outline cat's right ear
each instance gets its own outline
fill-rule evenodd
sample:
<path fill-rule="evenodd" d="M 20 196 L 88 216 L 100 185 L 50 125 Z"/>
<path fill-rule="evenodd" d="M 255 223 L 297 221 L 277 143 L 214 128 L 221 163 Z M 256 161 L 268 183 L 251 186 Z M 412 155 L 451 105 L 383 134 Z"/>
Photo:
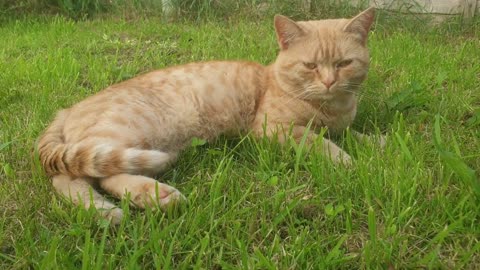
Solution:
<path fill-rule="evenodd" d="M 285 16 L 280 15 L 276 15 L 274 19 L 274 24 L 278 43 L 281 49 L 285 50 L 289 48 L 293 41 L 304 34 L 303 30 L 297 23 Z"/>

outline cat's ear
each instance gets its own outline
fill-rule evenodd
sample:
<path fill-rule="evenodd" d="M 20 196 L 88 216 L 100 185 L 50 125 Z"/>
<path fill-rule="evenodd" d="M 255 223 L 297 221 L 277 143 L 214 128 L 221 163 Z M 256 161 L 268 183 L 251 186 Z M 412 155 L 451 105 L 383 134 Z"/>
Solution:
<path fill-rule="evenodd" d="M 352 33 L 357 35 L 360 39 L 363 44 L 366 44 L 368 33 L 372 24 L 374 20 L 375 14 L 375 8 L 371 7 L 370 7 L 353 18 L 350 21 L 344 28 L 344 31 Z"/>
<path fill-rule="evenodd" d="M 282 50 L 286 50 L 296 39 L 304 34 L 304 30 L 295 22 L 287 17 L 280 15 L 276 15 L 274 19 L 274 24 L 276 32 L 277 40 L 279 45 Z"/>

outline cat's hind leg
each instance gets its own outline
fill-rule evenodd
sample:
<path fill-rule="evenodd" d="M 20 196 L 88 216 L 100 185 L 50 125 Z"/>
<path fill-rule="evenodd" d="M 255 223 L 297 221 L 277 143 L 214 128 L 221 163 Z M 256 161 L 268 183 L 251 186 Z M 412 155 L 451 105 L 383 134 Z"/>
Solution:
<path fill-rule="evenodd" d="M 134 205 L 140 208 L 153 207 L 157 206 L 164 210 L 186 199 L 177 189 L 166 184 L 161 183 L 152 178 L 146 177 L 147 176 L 124 174 L 119 174 L 99 180 L 100 187 L 107 192 L 120 199 L 129 198 Z"/>
<path fill-rule="evenodd" d="M 121 222 L 123 215 L 123 211 L 117 207 L 111 202 L 98 193 L 89 183 L 89 179 L 85 178 L 80 178 L 72 179 L 71 177 L 64 175 L 53 176 L 52 183 L 57 192 L 71 201 L 74 205 L 83 205 L 86 209 L 93 205 L 103 217 L 109 219 L 114 224 L 118 224 Z"/>

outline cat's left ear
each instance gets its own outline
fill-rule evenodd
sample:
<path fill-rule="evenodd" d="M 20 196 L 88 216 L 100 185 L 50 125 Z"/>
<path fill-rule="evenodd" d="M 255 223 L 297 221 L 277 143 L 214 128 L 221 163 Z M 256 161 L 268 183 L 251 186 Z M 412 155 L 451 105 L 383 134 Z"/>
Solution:
<path fill-rule="evenodd" d="M 375 14 L 375 8 L 371 7 L 370 7 L 353 18 L 350 21 L 344 28 L 344 31 L 352 33 L 358 35 L 358 36 L 363 44 L 366 44 L 368 33 L 372 24 L 374 20 Z"/>

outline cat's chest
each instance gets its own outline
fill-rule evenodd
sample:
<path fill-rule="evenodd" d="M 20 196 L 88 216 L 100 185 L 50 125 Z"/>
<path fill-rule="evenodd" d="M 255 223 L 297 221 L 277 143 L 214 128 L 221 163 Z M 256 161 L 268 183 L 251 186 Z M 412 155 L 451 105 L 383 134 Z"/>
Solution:
<path fill-rule="evenodd" d="M 340 132 L 348 127 L 354 120 L 356 113 L 356 99 L 350 99 L 339 102 L 333 102 L 327 103 L 323 102 L 317 104 L 303 101 L 299 101 L 296 106 L 289 107 L 291 120 L 295 122 L 296 125 L 307 125 L 311 120 L 316 127 L 325 127 L 335 132 Z"/>
<path fill-rule="evenodd" d="M 266 121 L 272 123 L 289 125 L 293 124 L 299 126 L 307 126 L 311 120 L 316 127 L 326 127 L 335 132 L 340 132 L 349 126 L 354 120 L 356 113 L 356 100 L 352 99 L 328 103 L 322 102 L 317 104 L 308 102 L 303 100 L 295 100 L 281 96 L 274 96 L 272 97 L 267 95 L 262 101 L 258 111 L 254 125 L 260 126 Z"/>
<path fill-rule="evenodd" d="M 337 103 L 335 103 L 320 107 L 318 109 L 317 119 L 322 122 L 324 126 L 335 132 L 340 132 L 347 128 L 353 122 L 356 115 L 357 107 L 357 103 L 355 99 L 344 101 Z"/>

